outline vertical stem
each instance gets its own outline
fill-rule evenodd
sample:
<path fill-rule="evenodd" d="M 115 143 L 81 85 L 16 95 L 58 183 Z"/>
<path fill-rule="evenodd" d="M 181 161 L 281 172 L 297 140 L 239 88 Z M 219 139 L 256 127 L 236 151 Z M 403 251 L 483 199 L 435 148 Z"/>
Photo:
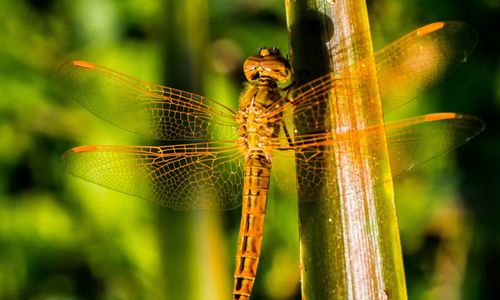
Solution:
<path fill-rule="evenodd" d="M 158 208 L 159 229 L 164 265 L 165 280 L 164 285 L 168 299 L 222 299 L 230 296 L 231 284 L 227 275 L 222 229 L 218 213 L 197 212 L 182 212 Z M 165 83 L 170 86 L 184 90 L 201 93 L 204 56 L 208 29 L 207 2 L 203 0 L 175 1 L 165 0 L 164 5 L 164 30 L 162 35 L 163 53 L 165 64 L 163 68 L 163 75 Z"/>
<path fill-rule="evenodd" d="M 303 299 L 407 299 L 400 241 L 391 183 L 386 143 L 373 143 L 373 139 L 360 129 L 370 126 L 383 124 L 383 120 L 366 5 L 364 0 L 287 0 L 287 16 L 290 39 L 292 64 L 299 81 L 303 82 L 330 72 L 339 77 L 329 95 L 329 103 L 323 110 L 327 117 L 322 127 L 342 137 L 335 147 L 325 148 L 325 153 L 321 158 L 311 157 L 308 164 L 297 161 L 299 196 L 299 215 L 301 242 L 301 270 Z M 321 172 L 314 174 L 315 183 L 312 187 L 310 172 L 316 164 L 322 164 Z M 311 128 L 296 128 L 302 133 L 310 132 Z"/>

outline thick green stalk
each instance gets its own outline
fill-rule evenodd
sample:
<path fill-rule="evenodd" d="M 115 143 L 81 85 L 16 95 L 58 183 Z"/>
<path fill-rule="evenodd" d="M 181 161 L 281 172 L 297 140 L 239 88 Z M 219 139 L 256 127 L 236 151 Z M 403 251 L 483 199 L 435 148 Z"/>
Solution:
<path fill-rule="evenodd" d="M 297 156 L 297 165 L 299 196 L 299 220 L 300 224 L 302 293 L 304 299 L 407 299 L 400 242 L 391 182 L 383 178 L 390 178 L 387 147 L 384 143 L 376 143 L 361 129 L 383 123 L 382 113 L 366 6 L 364 0 L 288 0 L 287 5 L 287 16 L 291 50 L 291 58 L 297 81 L 304 82 L 330 72 L 339 76 L 328 97 L 328 103 L 320 113 L 326 115 L 322 129 L 342 136 L 335 146 L 324 147 L 321 155 L 308 157 L 307 164 Z M 312 130 L 303 119 L 297 124 L 299 132 L 306 133 Z"/>
<path fill-rule="evenodd" d="M 227 275 L 222 229 L 218 213 L 198 212 L 181 212 L 158 208 L 159 228 L 165 281 L 161 283 L 164 287 L 168 299 L 224 299 L 230 295 L 231 283 Z M 169 86 L 197 93 L 201 93 L 204 56 L 208 28 L 207 3 L 203 0 L 192 0 L 188 1 L 165 1 L 164 14 L 165 29 L 162 35 L 163 51 L 165 66 L 163 70 L 164 82 Z"/>

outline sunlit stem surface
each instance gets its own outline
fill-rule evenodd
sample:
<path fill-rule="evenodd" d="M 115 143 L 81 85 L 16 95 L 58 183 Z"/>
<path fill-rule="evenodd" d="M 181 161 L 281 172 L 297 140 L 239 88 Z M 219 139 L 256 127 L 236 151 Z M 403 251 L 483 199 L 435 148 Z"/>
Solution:
<path fill-rule="evenodd" d="M 311 157 L 309 170 L 318 164 L 327 165 L 327 171 L 315 176 L 321 180 L 314 183 L 314 190 L 305 176 L 298 176 L 302 291 L 304 299 L 407 299 L 399 235 L 391 182 L 375 185 L 376 178 L 387 178 L 389 170 L 387 146 L 382 143 L 371 143 L 370 138 L 358 130 L 366 127 L 383 123 L 382 113 L 366 6 L 364 0 L 302 0 L 286 1 L 288 29 L 290 34 L 291 58 L 297 82 L 304 82 L 332 71 L 344 78 L 349 78 L 330 92 L 331 100 L 321 113 L 328 114 L 326 130 L 338 133 L 348 132 L 350 138 L 340 144 L 339 155 L 319 158 Z M 308 128 L 298 128 L 299 131 L 308 132 Z M 297 173 L 304 172 L 299 165 Z M 306 195 L 300 191 L 312 191 Z M 353 43 L 354 38 L 361 42 Z"/>

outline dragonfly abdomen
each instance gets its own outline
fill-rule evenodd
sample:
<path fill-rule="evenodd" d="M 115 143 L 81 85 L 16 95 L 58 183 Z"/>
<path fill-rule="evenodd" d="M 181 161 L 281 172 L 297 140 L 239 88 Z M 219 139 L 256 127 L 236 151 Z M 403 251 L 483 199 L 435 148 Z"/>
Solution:
<path fill-rule="evenodd" d="M 257 270 L 261 249 L 264 223 L 269 187 L 271 163 L 267 158 L 265 153 L 261 151 L 252 151 L 246 160 L 245 166 L 242 210 L 242 214 L 236 259 L 236 265 L 234 279 L 233 299 L 248 299 L 252 290 Z"/>

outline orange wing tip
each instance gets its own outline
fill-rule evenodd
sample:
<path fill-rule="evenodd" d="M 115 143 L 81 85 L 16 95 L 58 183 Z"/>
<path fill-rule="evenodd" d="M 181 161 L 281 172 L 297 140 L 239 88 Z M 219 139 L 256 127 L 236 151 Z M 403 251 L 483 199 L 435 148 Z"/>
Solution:
<path fill-rule="evenodd" d="M 444 27 L 445 23 L 443 22 L 438 22 L 434 23 L 424 26 L 416 31 L 418 36 L 422 36 L 427 34 L 438 30 Z"/>
<path fill-rule="evenodd" d="M 95 69 L 95 64 L 89 62 L 81 61 L 72 61 L 73 65 L 77 67 L 89 69 Z"/>
<path fill-rule="evenodd" d="M 430 114 L 425 116 L 424 120 L 427 121 L 436 121 L 448 119 L 454 119 L 460 116 L 455 113 L 437 113 L 435 114 Z"/>
<path fill-rule="evenodd" d="M 88 145 L 90 146 L 81 146 L 73 148 L 71 151 L 75 153 L 86 152 L 93 151 L 97 149 L 97 147 L 93 145 Z"/>

